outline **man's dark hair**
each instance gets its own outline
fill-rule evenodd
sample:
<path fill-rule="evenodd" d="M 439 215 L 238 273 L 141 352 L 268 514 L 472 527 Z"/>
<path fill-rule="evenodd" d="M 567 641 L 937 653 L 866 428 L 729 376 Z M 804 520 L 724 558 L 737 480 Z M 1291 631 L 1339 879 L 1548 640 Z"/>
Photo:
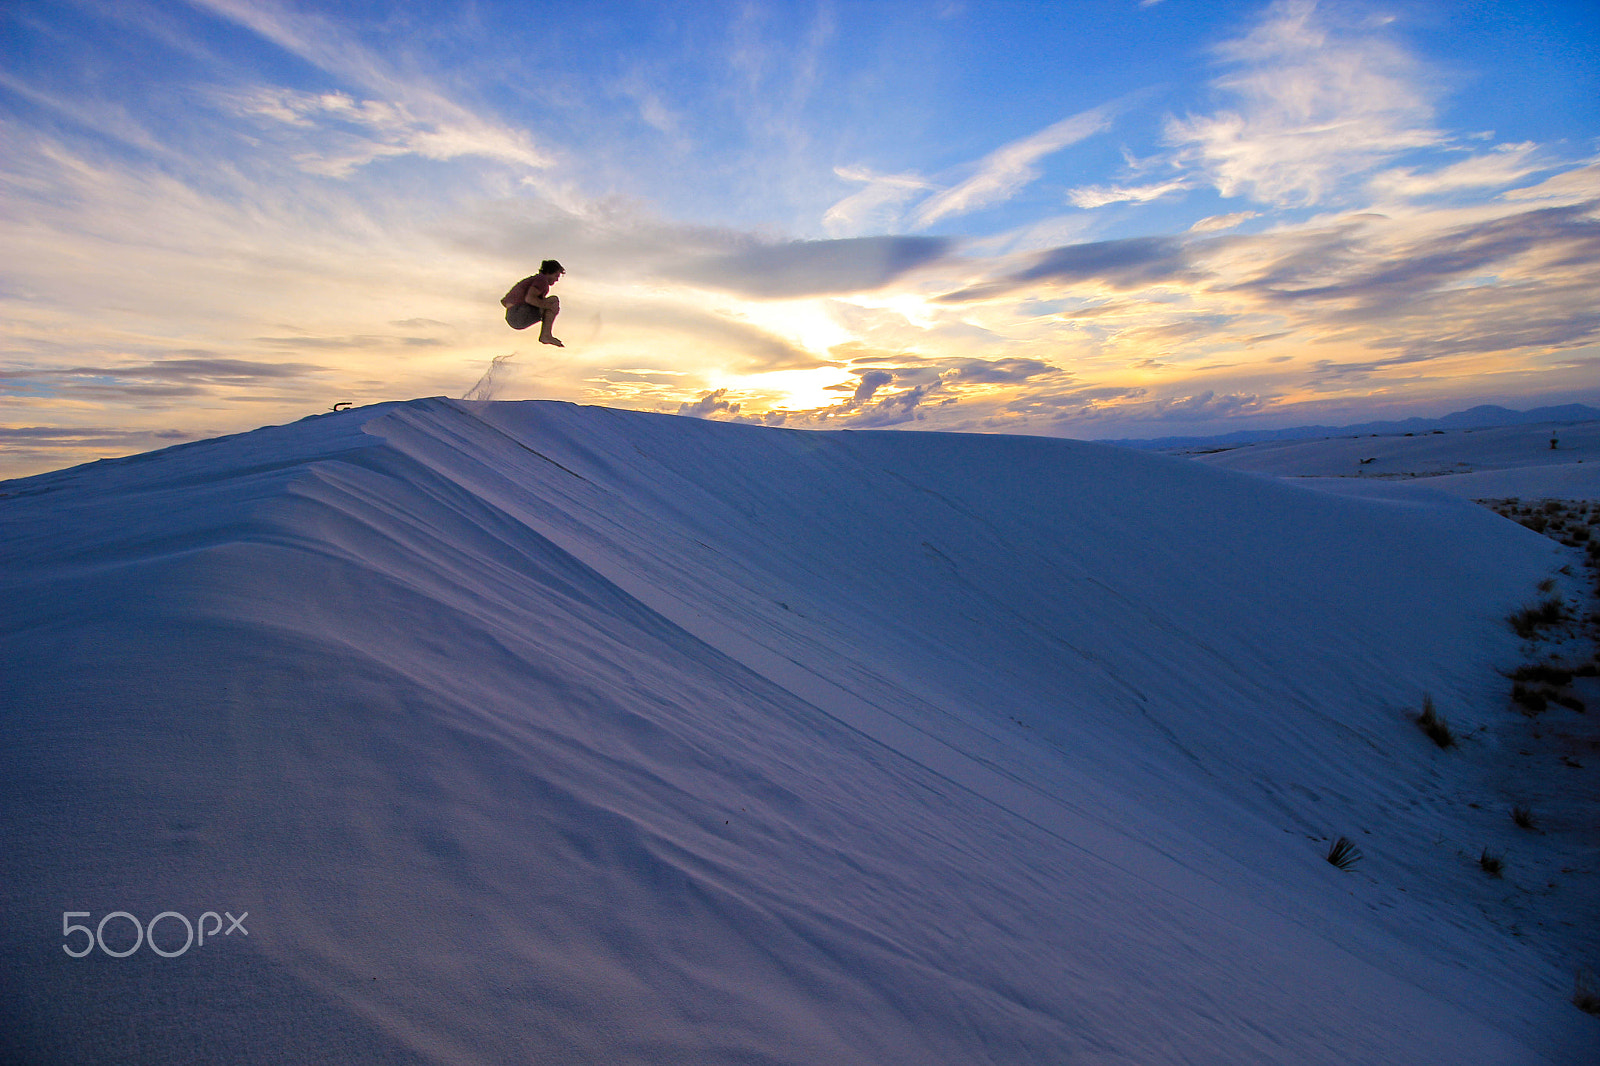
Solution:
<path fill-rule="evenodd" d="M 543 261 L 540 268 L 540 273 L 545 274 L 559 274 L 565 272 L 563 266 L 557 261 L 552 259 Z"/>

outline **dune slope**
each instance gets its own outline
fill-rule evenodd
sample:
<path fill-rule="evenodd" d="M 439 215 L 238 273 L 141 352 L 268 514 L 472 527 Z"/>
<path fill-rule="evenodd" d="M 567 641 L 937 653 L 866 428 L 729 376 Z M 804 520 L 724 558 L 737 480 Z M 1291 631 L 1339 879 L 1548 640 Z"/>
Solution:
<path fill-rule="evenodd" d="M 0 851 L 6 1052 L 50 1061 L 237 1062 L 620 1063 L 1555 1063 L 1594 1037 L 1592 1021 L 1563 1002 L 1571 965 L 1558 942 L 1515 936 L 1497 909 L 1503 895 L 1459 850 L 1503 830 L 1465 808 L 1482 784 L 1471 753 L 1439 751 L 1408 718 L 1426 691 L 1481 751 L 1493 745 L 1516 640 L 1502 622 L 1562 560 L 1550 542 L 1463 501 L 1352 499 L 1160 456 L 1065 440 L 884 432 L 802 433 L 558 404 L 419 401 L 360 410 L 0 485 L 0 603 L 7 796 Z M 64 952 L 61 913 L 249 912 L 248 928 L 173 957 Z M 1351 873 L 1322 861 L 1333 836 L 1353 837 L 1367 856 Z"/>

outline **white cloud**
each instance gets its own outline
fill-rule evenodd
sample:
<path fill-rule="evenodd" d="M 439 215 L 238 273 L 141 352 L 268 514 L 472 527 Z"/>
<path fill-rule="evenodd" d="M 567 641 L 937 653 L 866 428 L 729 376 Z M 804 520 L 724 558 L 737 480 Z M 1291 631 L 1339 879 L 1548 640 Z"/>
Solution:
<path fill-rule="evenodd" d="M 841 237 L 859 235 L 871 228 L 892 229 L 901 206 L 919 193 L 933 187 L 927 180 L 916 174 L 877 174 L 863 167 L 836 167 L 834 174 L 844 180 L 865 183 L 863 188 L 832 205 L 823 216 L 823 227 L 832 236 Z"/>
<path fill-rule="evenodd" d="M 123 101 L 102 99 L 91 102 L 44 91 L 0 68 L 0 87 L 25 99 L 37 106 L 50 110 L 80 126 L 152 154 L 161 154 L 166 150 L 144 124 L 132 116 Z"/>
<path fill-rule="evenodd" d="M 984 158 L 978 165 L 978 171 L 961 183 L 932 197 L 921 206 L 916 215 L 917 225 L 925 227 L 945 217 L 962 214 L 1005 200 L 1040 175 L 1036 165 L 1042 158 L 1110 127 L 1112 110 L 1111 106 L 1103 106 L 1068 117 L 1030 136 L 1004 146 Z"/>
<path fill-rule="evenodd" d="M 1573 204 L 1600 199 L 1600 163 L 1592 162 L 1588 165 L 1558 174 L 1532 187 L 1509 191 L 1502 194 L 1502 198 L 1509 200 L 1548 200 L 1556 203 Z"/>
<path fill-rule="evenodd" d="M 302 127 L 317 127 L 334 119 L 366 132 L 366 144 L 345 138 L 320 159 L 312 153 L 300 160 L 304 169 L 339 176 L 380 157 L 409 154 L 442 161 L 470 154 L 537 170 L 553 166 L 554 159 L 534 146 L 527 133 L 473 113 L 428 86 L 424 80 L 399 72 L 384 60 L 347 38 L 334 23 L 318 16 L 289 12 L 269 0 L 194 0 L 219 15 L 235 21 L 321 69 L 370 93 L 375 99 L 358 100 L 344 93 L 307 94 L 286 90 L 261 90 L 240 104 L 252 113 Z"/>
<path fill-rule="evenodd" d="M 1183 178 L 1170 181 L 1140 186 L 1110 186 L 1100 185 L 1075 188 L 1069 192 L 1068 198 L 1075 206 L 1085 209 L 1091 209 L 1115 203 L 1126 202 L 1142 203 L 1149 202 L 1171 193 L 1186 190 L 1193 187 L 1193 183 Z"/>
<path fill-rule="evenodd" d="M 1430 126 L 1433 105 L 1422 88 L 1418 64 L 1403 50 L 1378 35 L 1347 35 L 1325 26 L 1311 0 L 1280 0 L 1252 32 L 1217 49 L 1237 69 L 1214 84 L 1240 99 L 1240 108 L 1211 115 L 1168 120 L 1167 139 L 1224 194 L 1285 206 L 1313 205 L 1328 200 L 1346 178 L 1368 172 L 1401 152 L 1443 144 L 1444 136 Z"/>
<path fill-rule="evenodd" d="M 1413 199 L 1470 189 L 1487 188 L 1512 184 L 1543 168 L 1535 159 L 1536 145 L 1522 144 L 1497 146 L 1492 154 L 1476 156 L 1431 172 L 1422 172 L 1412 169 L 1393 169 L 1376 174 L 1368 184 L 1372 192 L 1381 197 L 1405 199 Z"/>
<path fill-rule="evenodd" d="M 340 178 L 377 159 L 409 155 L 440 161 L 475 155 L 539 170 L 550 162 L 522 133 L 474 124 L 437 123 L 417 118 L 406 104 L 356 99 L 344 93 L 305 93 L 287 89 L 263 88 L 227 102 L 241 115 L 267 119 L 289 127 L 316 133 L 314 148 L 296 155 L 295 162 L 306 171 Z"/>
<path fill-rule="evenodd" d="M 1257 212 L 1247 211 L 1207 217 L 1199 220 L 1189 227 L 1189 231 L 1195 233 L 1219 232 L 1234 228 L 1258 216 Z"/>

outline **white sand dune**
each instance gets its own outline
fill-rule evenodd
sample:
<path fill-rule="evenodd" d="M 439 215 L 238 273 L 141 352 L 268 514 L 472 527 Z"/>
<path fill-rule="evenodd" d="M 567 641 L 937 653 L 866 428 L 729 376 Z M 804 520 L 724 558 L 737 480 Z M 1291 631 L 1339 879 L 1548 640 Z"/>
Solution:
<path fill-rule="evenodd" d="M 1523 652 L 1502 620 L 1571 557 L 1549 541 L 1460 499 L 1360 499 L 1116 447 L 1049 439 L 910 433 L 802 433 L 558 404 L 423 400 L 344 413 L 0 485 L 0 618 L 6 802 L 0 853 L 4 1057 L 9 1061 L 779 1064 L 1564 1063 L 1593 1048 L 1598 1023 L 1566 1002 L 1588 935 L 1564 927 L 1588 881 L 1515 861 L 1497 882 L 1473 863 L 1479 847 L 1532 847 L 1505 815 L 1508 740 L 1520 727 L 1499 673 Z M 61 913 L 248 912 L 248 935 L 217 936 L 179 956 L 68 957 Z M 1441 752 L 1408 717 L 1427 692 L 1468 740 Z M 1347 873 L 1322 858 L 1334 836 L 1351 836 L 1367 857 Z"/>
<path fill-rule="evenodd" d="M 1474 499 L 1519 497 L 1579 500 L 1600 500 L 1600 421 L 1441 430 L 1432 433 L 1340 436 L 1303 440 L 1261 442 L 1213 449 L 1202 446 L 1174 450 L 1208 464 L 1229 469 L 1293 477 L 1360 478 L 1366 480 L 1427 479 L 1431 488 Z"/>

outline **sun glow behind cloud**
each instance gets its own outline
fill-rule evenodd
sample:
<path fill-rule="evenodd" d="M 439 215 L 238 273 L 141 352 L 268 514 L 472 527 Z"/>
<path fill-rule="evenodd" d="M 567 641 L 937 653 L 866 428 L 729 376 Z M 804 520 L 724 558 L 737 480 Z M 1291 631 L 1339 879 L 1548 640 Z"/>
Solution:
<path fill-rule="evenodd" d="M 9 435 L 8 473 L 245 426 L 350 402 L 465 391 L 501 356 L 495 395 L 550 397 L 800 426 L 891 425 L 1103 436 L 1233 429 L 1241 420 L 1356 421 L 1393 406 L 1547 397 L 1595 399 L 1600 317 L 1593 309 L 1600 185 L 1592 127 L 1491 136 L 1444 121 L 1451 85 L 1388 23 L 1297 0 L 1261 8 L 1245 26 L 1162 3 L 1046 30 L 1046 11 L 1014 24 L 978 4 L 932 22 L 908 8 L 715 7 L 628 20 L 632 51 L 574 46 L 581 27 L 558 20 L 536 37 L 485 29 L 504 12 L 430 12 L 425 33 L 400 16 L 359 21 L 306 5 L 209 0 L 187 9 L 134 2 L 74 29 L 61 9 L 29 3 L 8 18 L 22 49 L 0 81 L 7 155 L 0 167 L 0 232 L 10 253 L 1 273 L 0 431 Z M 550 254 L 566 262 L 559 350 L 504 329 L 496 300 L 513 281 Z M 1159 78 L 1112 46 L 1133 39 L 1160 51 Z"/>
<path fill-rule="evenodd" d="M 838 401 L 843 387 L 839 370 L 830 367 L 805 370 L 791 370 L 752 375 L 739 379 L 730 379 L 725 387 L 756 400 L 755 408 L 782 412 L 812 410 L 828 407 Z"/>
<path fill-rule="evenodd" d="M 721 310 L 727 317 L 748 323 L 768 334 L 791 341 L 801 351 L 814 353 L 819 360 L 827 359 L 828 348 L 852 340 L 851 335 L 830 312 L 825 302 L 817 299 L 766 302 L 739 301 Z"/>

